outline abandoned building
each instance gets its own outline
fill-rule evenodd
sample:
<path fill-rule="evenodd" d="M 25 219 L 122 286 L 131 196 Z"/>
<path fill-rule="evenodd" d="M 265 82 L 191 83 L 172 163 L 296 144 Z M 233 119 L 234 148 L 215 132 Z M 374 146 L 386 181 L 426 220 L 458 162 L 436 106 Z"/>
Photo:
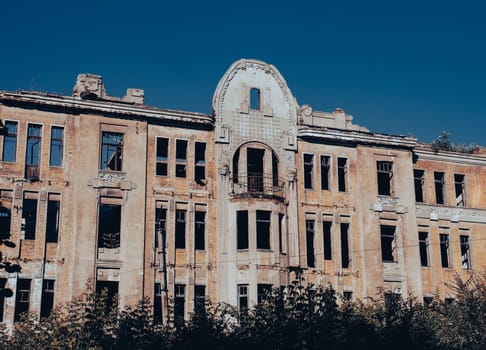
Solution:
<path fill-rule="evenodd" d="M 449 287 L 455 275 L 465 278 L 486 268 L 486 150 L 479 147 L 469 153 L 435 149 L 410 137 L 380 134 L 359 126 L 341 108 L 330 112 L 315 111 L 308 105 L 299 105 L 276 67 L 254 59 L 242 59 L 231 65 L 218 84 L 212 102 L 213 114 L 205 114 L 144 106 L 144 90 L 130 88 L 122 99 L 107 95 L 101 76 L 79 74 L 71 97 L 30 91 L 0 92 L 0 224 L 2 263 L 0 286 L 12 292 L 0 295 L 0 320 L 10 327 L 24 311 L 47 316 L 55 305 L 67 302 L 86 291 L 107 288 L 123 308 L 147 296 L 153 301 L 155 318 L 162 320 L 167 314 L 167 299 L 174 300 L 175 316 L 188 319 L 196 306 L 208 299 L 245 308 L 261 302 L 269 288 L 285 286 L 299 274 L 309 283 L 332 285 L 345 299 L 365 301 L 394 294 L 414 295 L 425 300 L 437 292 L 442 299 L 454 299 L 454 290 Z"/>

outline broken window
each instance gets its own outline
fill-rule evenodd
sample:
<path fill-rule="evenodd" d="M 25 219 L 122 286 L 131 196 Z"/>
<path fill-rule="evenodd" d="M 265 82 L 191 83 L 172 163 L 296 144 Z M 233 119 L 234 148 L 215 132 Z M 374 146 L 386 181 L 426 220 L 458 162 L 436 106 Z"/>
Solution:
<path fill-rule="evenodd" d="M 456 206 L 465 206 L 466 204 L 465 191 L 465 176 L 460 174 L 454 174 L 455 191 L 456 201 Z"/>
<path fill-rule="evenodd" d="M 248 249 L 249 240 L 248 237 L 248 211 L 237 211 L 237 249 Z"/>
<path fill-rule="evenodd" d="M 22 207 L 22 221 L 24 233 L 24 239 L 29 240 L 35 240 L 36 235 L 37 211 L 37 203 L 38 205 L 37 197 L 37 193 L 29 192 L 25 192 Z"/>
<path fill-rule="evenodd" d="M 156 231 L 155 240 L 155 247 L 157 248 L 165 246 L 166 232 L 166 225 L 167 209 L 163 205 L 161 201 L 157 201 L 156 205 L 155 220 L 155 233 Z"/>
<path fill-rule="evenodd" d="M 195 310 L 204 310 L 205 306 L 206 297 L 205 292 L 205 285 L 195 285 L 194 288 L 194 304 Z"/>
<path fill-rule="evenodd" d="M 206 212 L 204 211 L 195 211 L 195 249 L 198 250 L 204 250 L 205 248 L 205 222 Z"/>
<path fill-rule="evenodd" d="M 449 235 L 447 234 L 440 234 L 440 246 L 441 262 L 441 266 L 444 268 L 449 268 L 450 266 L 449 239 Z"/>
<path fill-rule="evenodd" d="M 424 170 L 414 169 L 414 178 L 415 194 L 416 202 L 420 202 L 418 203 L 424 202 L 423 192 L 424 178 Z"/>
<path fill-rule="evenodd" d="M 321 176 L 321 190 L 329 190 L 330 188 L 329 183 L 330 183 L 329 179 L 330 173 L 330 163 L 331 157 L 329 156 L 322 156 L 321 154 L 320 158 Z"/>
<path fill-rule="evenodd" d="M 118 298 L 119 282 L 117 281 L 99 281 L 99 279 L 96 283 L 96 293 L 100 296 L 106 296 L 106 304 L 108 309 L 110 309 L 118 304 Z"/>
<path fill-rule="evenodd" d="M 3 322 L 4 320 L 4 308 L 6 293 L 8 290 L 4 287 L 6 286 L 7 278 L 0 278 L 0 322 Z"/>
<path fill-rule="evenodd" d="M 429 244 L 428 237 L 428 233 L 426 232 L 420 232 L 418 233 L 419 237 L 419 248 L 420 256 L 421 266 L 429 266 L 428 249 Z"/>
<path fill-rule="evenodd" d="M 181 324 L 184 322 L 185 306 L 185 285 L 183 284 L 176 284 L 175 286 L 175 290 L 174 297 L 175 295 L 174 304 L 174 320 L 176 324 Z"/>
<path fill-rule="evenodd" d="M 467 270 L 471 269 L 471 260 L 470 249 L 469 236 L 463 235 L 461 235 L 460 238 L 461 259 L 461 264 L 463 269 Z"/>
<path fill-rule="evenodd" d="M 283 230 L 284 220 L 284 216 L 283 214 L 279 214 L 279 252 L 282 253 L 284 252 L 284 248 L 283 243 L 284 243 L 284 239 L 283 234 L 284 236 Z"/>
<path fill-rule="evenodd" d="M 314 220 L 306 220 L 306 236 L 307 258 L 307 266 L 312 268 L 315 267 L 314 243 Z"/>
<path fill-rule="evenodd" d="M 248 284 L 240 284 L 237 286 L 238 296 L 238 306 L 240 311 L 245 311 L 248 307 Z"/>
<path fill-rule="evenodd" d="M 17 281 L 16 296 L 14 316 L 14 322 L 20 321 L 21 314 L 25 313 L 29 311 L 30 293 L 31 279 L 22 279 L 18 278 Z"/>
<path fill-rule="evenodd" d="M 351 291 L 344 291 L 343 294 L 343 299 L 346 301 L 352 301 L 353 297 L 353 292 Z"/>
<path fill-rule="evenodd" d="M 41 307 L 40 316 L 41 318 L 49 316 L 53 308 L 54 302 L 54 292 L 55 280 L 47 279 L 46 278 L 43 282 L 43 286 L 41 300 Z"/>
<path fill-rule="evenodd" d="M 265 149 L 247 148 L 247 160 L 248 182 L 248 192 L 264 192 L 264 161 Z"/>
<path fill-rule="evenodd" d="M 49 165 L 54 167 L 58 167 L 62 166 L 63 156 L 63 137 L 64 127 L 54 126 L 51 129 L 50 155 L 50 160 Z"/>
<path fill-rule="evenodd" d="M 104 248 L 111 249 L 120 247 L 120 239 L 121 217 L 121 205 L 114 204 L 110 204 L 102 203 L 99 207 L 98 234 L 98 248 Z"/>
<path fill-rule="evenodd" d="M 13 192 L 9 190 L 0 190 L 0 240 L 9 239 L 10 235 L 11 226 L 12 208 L 12 196 Z"/>
<path fill-rule="evenodd" d="M 158 137 L 156 143 L 156 175 L 159 176 L 168 176 L 168 149 L 169 139 L 165 138 Z"/>
<path fill-rule="evenodd" d="M 178 209 L 176 211 L 175 240 L 175 248 L 178 249 L 185 249 L 185 242 L 186 220 L 186 210 Z"/>
<path fill-rule="evenodd" d="M 314 155 L 310 154 L 305 154 L 303 155 L 304 163 L 304 188 L 307 189 L 312 189 L 313 187 L 313 171 Z"/>
<path fill-rule="evenodd" d="M 349 266 L 350 261 L 349 256 L 349 245 L 348 236 L 349 224 L 347 223 L 342 223 L 340 224 L 341 234 L 341 256 L 342 268 L 348 268 Z"/>
<path fill-rule="evenodd" d="M 35 180 L 39 178 L 39 168 L 41 151 L 42 131 L 42 126 L 35 124 L 29 124 L 28 127 L 26 156 L 25 169 L 25 179 Z"/>
<path fill-rule="evenodd" d="M 206 166 L 206 143 L 200 142 L 196 142 L 195 145 L 195 182 L 200 185 L 204 186 L 206 182 L 206 176 L 205 172 Z"/>
<path fill-rule="evenodd" d="M 46 242 L 58 242 L 59 224 L 60 200 L 60 194 L 49 194 L 48 197 L 47 209 L 46 226 Z"/>
<path fill-rule="evenodd" d="M 332 260 L 332 256 L 331 237 L 331 232 L 332 222 L 328 221 L 323 221 L 323 234 L 324 254 L 324 259 L 327 260 Z"/>
<path fill-rule="evenodd" d="M 153 313 L 154 323 L 158 324 L 162 323 L 162 296 L 161 283 L 155 283 L 154 286 L 154 296 L 153 309 Z"/>
<path fill-rule="evenodd" d="M 255 110 L 260 110 L 261 108 L 261 96 L 260 89 L 256 88 L 251 88 L 250 91 L 250 109 Z"/>
<path fill-rule="evenodd" d="M 444 173 L 442 172 L 434 172 L 435 193 L 436 199 L 436 204 L 444 204 Z"/>
<path fill-rule="evenodd" d="M 18 123 L 13 121 L 5 121 L 5 126 L 6 132 L 3 138 L 3 145 L 2 160 L 5 162 L 15 162 L 16 160 L 17 133 L 17 129 Z"/>
<path fill-rule="evenodd" d="M 392 167 L 393 169 L 393 163 L 388 161 L 377 161 L 377 168 L 378 190 L 378 194 L 382 195 L 391 196 L 391 182 L 393 175 Z"/>
<path fill-rule="evenodd" d="M 104 131 L 102 134 L 101 159 L 100 169 L 103 170 L 121 171 L 122 169 L 123 149 L 124 135 L 121 133 L 110 132 Z"/>
<path fill-rule="evenodd" d="M 272 285 L 270 284 L 258 284 L 257 287 L 257 303 L 260 305 L 265 302 L 266 299 L 269 294 L 271 293 L 272 289 Z"/>
<path fill-rule="evenodd" d="M 176 177 L 180 177 L 185 178 L 186 176 L 186 171 L 187 151 L 187 144 L 188 144 L 187 140 L 176 140 Z"/>
<path fill-rule="evenodd" d="M 397 259 L 394 258 L 395 252 L 395 245 L 396 247 L 395 238 L 395 226 L 381 225 L 381 242 L 382 262 L 393 262 Z"/>
<path fill-rule="evenodd" d="M 338 165 L 338 191 L 342 192 L 346 192 L 346 183 L 347 169 L 348 167 L 347 162 L 348 162 L 347 158 L 339 158 L 337 159 Z"/>
<path fill-rule="evenodd" d="M 271 211 L 266 211 L 256 210 L 256 222 L 257 244 L 257 249 L 270 249 L 270 238 L 271 216 Z"/>

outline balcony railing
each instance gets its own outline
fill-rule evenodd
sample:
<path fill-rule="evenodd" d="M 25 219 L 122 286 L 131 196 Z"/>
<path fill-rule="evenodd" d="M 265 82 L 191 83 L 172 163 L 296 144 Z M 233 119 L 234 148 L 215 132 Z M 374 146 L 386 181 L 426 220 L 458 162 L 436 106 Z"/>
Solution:
<path fill-rule="evenodd" d="M 233 195 L 240 196 L 274 198 L 284 198 L 284 182 L 282 179 L 271 174 L 254 173 L 242 174 L 241 173 L 233 177 Z"/>

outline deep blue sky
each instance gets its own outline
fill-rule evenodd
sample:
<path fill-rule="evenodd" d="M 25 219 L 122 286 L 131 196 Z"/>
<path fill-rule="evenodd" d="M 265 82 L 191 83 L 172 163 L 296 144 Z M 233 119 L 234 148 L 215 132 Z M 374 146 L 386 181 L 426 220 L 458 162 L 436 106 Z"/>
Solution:
<path fill-rule="evenodd" d="M 5 2 L 0 12 L 0 90 L 30 89 L 70 95 L 78 72 L 88 72 L 102 75 L 109 95 L 122 96 L 128 86 L 145 89 L 146 103 L 160 107 L 210 113 L 214 88 L 231 63 L 240 58 L 257 58 L 275 65 L 284 76 L 299 104 L 310 104 L 314 109 L 328 111 L 340 107 L 354 116 L 354 122 L 367 127 L 372 131 L 396 134 L 412 134 L 421 141 L 430 142 L 444 130 L 451 132 L 454 143 L 468 143 L 486 144 L 486 2 L 480 0 L 444 1 L 294 1 L 217 1 L 31 1 Z"/>

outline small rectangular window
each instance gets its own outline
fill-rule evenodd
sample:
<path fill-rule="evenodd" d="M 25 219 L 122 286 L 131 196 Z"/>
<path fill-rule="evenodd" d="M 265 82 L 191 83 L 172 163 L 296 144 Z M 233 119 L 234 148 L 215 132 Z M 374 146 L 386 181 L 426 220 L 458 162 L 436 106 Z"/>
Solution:
<path fill-rule="evenodd" d="M 162 323 L 162 296 L 161 283 L 155 283 L 154 286 L 154 296 L 153 309 L 153 313 L 154 323 L 158 324 Z"/>
<path fill-rule="evenodd" d="M 315 267 L 315 263 L 314 242 L 314 220 L 306 220 L 306 236 L 307 258 L 307 266 L 311 268 Z"/>
<path fill-rule="evenodd" d="M 283 235 L 284 235 L 283 229 L 284 223 L 284 216 L 283 214 L 279 214 L 279 252 L 282 253 L 284 252 L 284 239 Z"/>
<path fill-rule="evenodd" d="M 338 191 L 342 192 L 346 192 L 346 178 L 348 170 L 348 166 L 347 162 L 348 162 L 347 158 L 339 158 L 337 159 L 338 165 Z"/>
<path fill-rule="evenodd" d="M 258 284 L 257 287 L 257 301 L 259 305 L 260 305 L 265 302 L 266 299 L 269 294 L 270 296 L 270 294 L 272 290 L 272 285 L 270 284 Z"/>
<path fill-rule="evenodd" d="M 343 294 L 343 299 L 346 301 L 352 301 L 353 299 L 353 292 L 351 291 L 344 291 Z"/>
<path fill-rule="evenodd" d="M 348 268 L 349 266 L 350 261 L 349 256 L 349 240 L 348 236 L 349 224 L 347 223 L 342 223 L 340 224 L 341 234 L 341 256 L 342 268 Z"/>
<path fill-rule="evenodd" d="M 424 180 L 424 170 L 414 169 L 414 180 L 415 194 L 416 202 L 420 203 L 424 202 L 423 190 Z"/>
<path fill-rule="evenodd" d="M 321 190 L 329 190 L 330 188 L 330 171 L 331 157 L 329 156 L 322 156 L 322 154 L 320 158 L 321 170 Z"/>
<path fill-rule="evenodd" d="M 121 218 L 121 205 L 101 203 L 99 207 L 98 228 L 98 248 L 104 248 L 111 249 L 120 247 L 120 240 Z"/>
<path fill-rule="evenodd" d="M 261 96 L 260 89 L 256 88 L 251 88 L 250 91 L 250 109 L 255 110 L 260 110 L 261 108 Z"/>
<path fill-rule="evenodd" d="M 196 211 L 195 214 L 195 249 L 198 250 L 205 250 L 205 221 L 206 213 L 203 211 Z"/>
<path fill-rule="evenodd" d="M 377 170 L 378 190 L 378 194 L 380 195 L 391 196 L 391 183 L 393 175 L 393 163 L 388 161 L 377 161 Z"/>
<path fill-rule="evenodd" d="M 248 284 L 240 284 L 237 286 L 238 296 L 238 306 L 241 312 L 247 309 L 248 307 Z"/>
<path fill-rule="evenodd" d="M 5 133 L 3 139 L 3 145 L 2 160 L 5 162 L 16 162 L 17 136 L 17 131 L 18 123 L 13 121 L 5 121 Z"/>
<path fill-rule="evenodd" d="M 174 304 L 174 315 L 175 323 L 180 325 L 184 322 L 185 308 L 185 285 L 183 284 L 176 284 L 175 286 L 175 290 L 174 297 L 175 295 Z"/>
<path fill-rule="evenodd" d="M 396 260 L 394 256 L 396 252 L 395 251 L 396 242 L 395 241 L 395 227 L 393 226 L 381 225 L 381 242 L 382 262 L 395 262 Z"/>
<path fill-rule="evenodd" d="M 43 286 L 41 300 L 41 307 L 40 316 L 41 318 L 49 316 L 53 308 L 54 302 L 54 292 L 55 280 L 45 279 L 43 282 Z"/>
<path fill-rule="evenodd" d="M 156 150 L 156 175 L 159 176 L 168 176 L 168 150 L 169 140 L 168 138 L 164 138 L 158 137 L 157 139 Z"/>
<path fill-rule="evenodd" d="M 200 310 L 205 308 L 206 294 L 205 296 L 206 291 L 206 287 L 203 285 L 195 285 L 194 288 L 194 304 L 195 310 Z"/>
<path fill-rule="evenodd" d="M 163 207 L 160 201 L 156 202 L 155 223 L 155 247 L 158 248 L 165 247 L 166 237 L 166 227 L 167 209 Z"/>
<path fill-rule="evenodd" d="M 100 163 L 100 169 L 102 170 L 121 171 L 122 169 L 123 152 L 124 140 L 124 136 L 122 133 L 108 132 L 102 132 L 102 139 Z"/>
<path fill-rule="evenodd" d="M 38 202 L 36 198 L 37 193 L 33 193 L 25 192 L 22 207 L 22 220 L 24 232 L 24 238 L 27 240 L 35 240 L 36 237 L 37 211 Z"/>
<path fill-rule="evenodd" d="M 313 180 L 314 174 L 313 176 L 314 160 L 314 155 L 310 154 L 305 154 L 303 155 L 304 163 L 304 188 L 307 189 L 312 189 L 313 187 Z"/>
<path fill-rule="evenodd" d="M 471 269 L 471 258 L 470 249 L 469 236 L 461 235 L 460 238 L 461 258 L 462 269 L 467 270 Z"/>
<path fill-rule="evenodd" d="M 4 320 L 4 315 L 5 297 L 5 293 L 0 293 L 0 322 L 3 322 Z M 0 278 L 0 291 L 2 291 L 6 290 L 6 285 L 7 279 L 5 278 Z"/>
<path fill-rule="evenodd" d="M 270 243 L 271 213 L 270 211 L 266 211 L 256 210 L 256 222 L 257 244 L 257 249 L 270 249 Z"/>
<path fill-rule="evenodd" d="M 465 176 L 460 174 L 454 174 L 455 190 L 456 202 L 456 206 L 465 206 L 466 204 L 465 191 Z"/>
<path fill-rule="evenodd" d="M 119 282 L 117 281 L 98 281 L 100 280 L 96 281 L 96 294 L 100 295 L 105 294 L 106 296 L 106 302 L 109 309 L 110 309 L 118 304 L 118 300 Z"/>
<path fill-rule="evenodd" d="M 429 254 L 428 249 L 429 251 L 428 233 L 426 232 L 419 232 L 419 248 L 420 256 L 421 266 L 429 266 Z"/>
<path fill-rule="evenodd" d="M 441 262 L 441 266 L 444 268 L 449 268 L 450 266 L 450 262 L 449 241 L 449 235 L 447 234 L 440 234 L 440 244 Z"/>
<path fill-rule="evenodd" d="M 60 202 L 60 195 L 56 194 L 49 194 L 48 197 L 47 209 L 46 226 L 46 242 L 58 242 L 59 224 Z"/>
<path fill-rule="evenodd" d="M 434 172 L 435 193 L 436 199 L 436 204 L 444 204 L 444 173 L 442 172 Z"/>
<path fill-rule="evenodd" d="M 63 135 L 64 129 L 63 127 L 53 126 L 51 129 L 50 155 L 50 166 L 55 167 L 61 167 L 63 160 Z"/>
<path fill-rule="evenodd" d="M 187 152 L 187 148 L 188 142 L 185 140 L 176 140 L 176 177 L 186 178 L 186 170 Z"/>
<path fill-rule="evenodd" d="M 22 279 L 18 278 L 17 281 L 16 296 L 15 307 L 14 318 L 14 322 L 20 321 L 21 314 L 25 313 L 29 311 L 30 296 L 30 292 L 31 280 L 29 279 Z"/>
<path fill-rule="evenodd" d="M 248 249 L 249 240 L 248 237 L 248 211 L 237 211 L 237 249 Z"/>
<path fill-rule="evenodd" d="M 35 124 L 29 124 L 28 127 L 26 156 L 25 169 L 25 178 L 27 179 L 34 180 L 39 179 L 39 169 L 41 152 L 42 134 L 42 126 Z"/>
<path fill-rule="evenodd" d="M 328 221 L 323 221 L 323 233 L 324 253 L 324 259 L 327 260 L 332 260 L 332 253 L 331 238 L 331 234 L 332 222 Z"/>
<path fill-rule="evenodd" d="M 204 186 L 206 183 L 206 143 L 200 142 L 196 142 L 195 145 L 195 182 L 199 185 Z"/>
<path fill-rule="evenodd" d="M 175 248 L 178 249 L 185 249 L 185 242 L 186 220 L 186 210 L 178 209 L 176 211 L 176 216 L 175 237 Z"/>
<path fill-rule="evenodd" d="M 0 190 L 0 240 L 4 240 L 4 239 L 8 240 L 10 237 L 12 213 L 12 209 L 13 191 L 9 190 Z"/>

